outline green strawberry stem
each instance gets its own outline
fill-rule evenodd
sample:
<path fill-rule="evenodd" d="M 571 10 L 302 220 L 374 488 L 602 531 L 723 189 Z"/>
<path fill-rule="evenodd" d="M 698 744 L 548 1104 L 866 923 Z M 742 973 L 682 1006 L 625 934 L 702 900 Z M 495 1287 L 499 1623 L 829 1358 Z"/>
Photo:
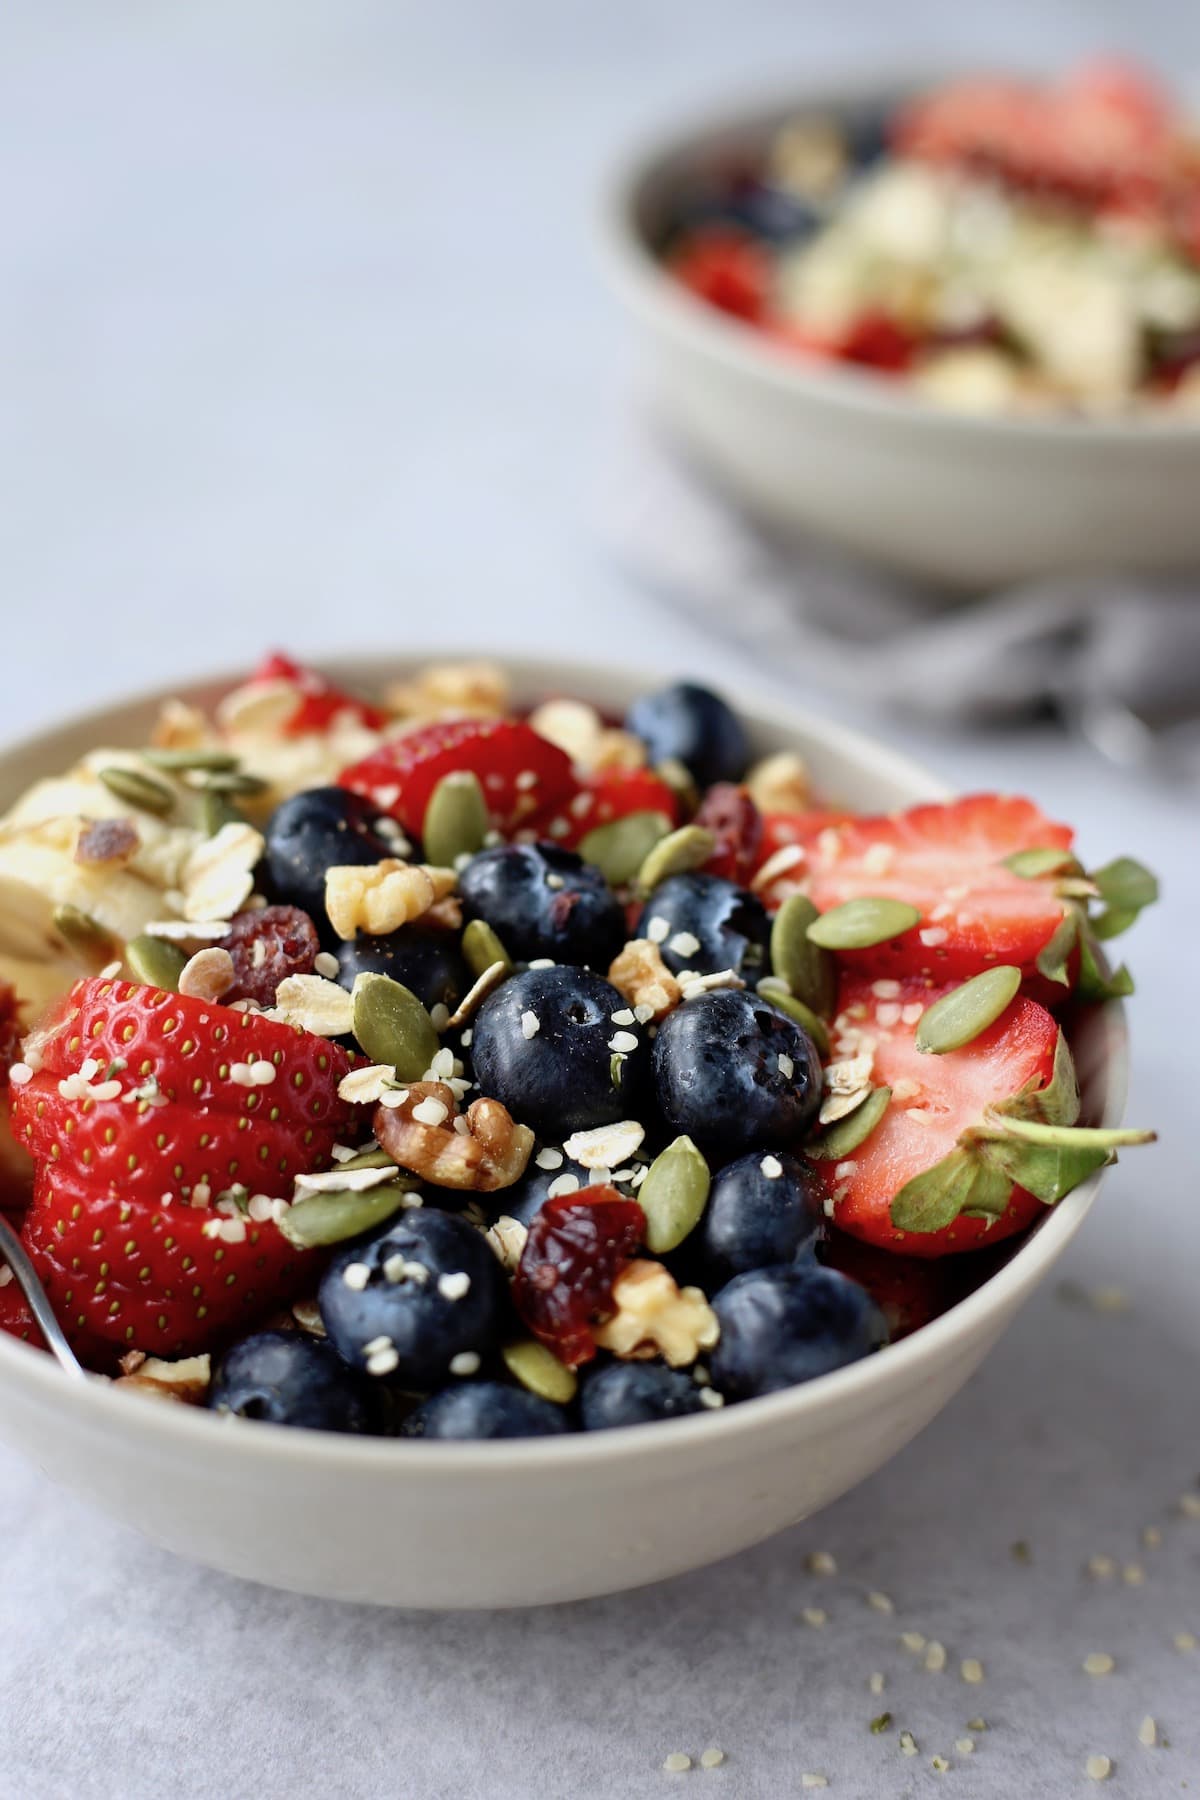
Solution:
<path fill-rule="evenodd" d="M 1030 1143 L 1055 1147 L 1113 1149 L 1158 1141 L 1156 1131 L 1133 1128 L 1094 1128 L 1071 1125 L 1046 1124 L 988 1112 L 984 1127 L 971 1135 L 985 1140 L 1000 1141 L 1013 1138 L 1022 1139 Z"/>

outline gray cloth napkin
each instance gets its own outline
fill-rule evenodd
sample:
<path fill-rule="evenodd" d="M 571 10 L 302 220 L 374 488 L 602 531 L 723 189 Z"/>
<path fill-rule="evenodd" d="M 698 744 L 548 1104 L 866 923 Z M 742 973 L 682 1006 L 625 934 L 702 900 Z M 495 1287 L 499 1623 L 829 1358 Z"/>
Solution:
<path fill-rule="evenodd" d="M 607 537 L 625 571 L 721 634 L 830 690 L 934 720 L 993 723 L 1056 711 L 1088 732 L 1105 752 L 1124 762 L 1174 761 L 1200 765 L 1200 568 L 1192 581 L 1105 574 L 1051 579 L 1014 586 L 967 603 L 952 604 L 916 584 L 844 559 L 817 545 L 780 541 L 769 535 L 651 432 L 635 433 L 620 455 L 608 506 Z"/>

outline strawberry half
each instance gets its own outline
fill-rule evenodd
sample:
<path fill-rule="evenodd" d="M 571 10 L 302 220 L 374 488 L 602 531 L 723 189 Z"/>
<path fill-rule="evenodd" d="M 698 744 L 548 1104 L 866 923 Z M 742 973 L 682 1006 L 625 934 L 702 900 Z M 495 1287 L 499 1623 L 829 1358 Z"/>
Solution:
<path fill-rule="evenodd" d="M 273 1222 L 234 1218 L 178 1203 L 168 1207 L 133 1203 L 112 1192 L 98 1192 L 82 1171 L 42 1164 L 37 1171 L 33 1201 L 22 1231 L 22 1239 L 68 1337 L 82 1348 L 91 1339 L 167 1357 L 193 1354 L 252 1324 L 267 1311 L 294 1298 L 311 1278 L 319 1260 L 291 1245 Z"/>
<path fill-rule="evenodd" d="M 283 680 L 293 684 L 301 690 L 302 698 L 283 728 L 286 735 L 293 736 L 327 731 L 336 718 L 348 718 L 370 729 L 381 729 L 388 723 L 388 715 L 378 708 L 340 689 L 323 676 L 281 653 L 272 653 L 259 665 L 251 679 L 252 684 Z"/>
<path fill-rule="evenodd" d="M 1069 901 L 1059 889 L 1065 871 L 1073 868 L 1071 828 L 1051 821 L 1029 800 L 982 794 L 939 804 L 919 805 L 899 814 L 853 819 L 816 835 L 808 845 L 808 892 L 821 912 L 860 897 L 895 899 L 913 906 L 921 918 L 912 929 L 879 945 L 844 951 L 846 963 L 859 972 L 890 976 L 926 973 L 942 981 L 962 980 L 994 963 L 1014 964 L 1029 976 L 1069 911 Z M 1058 854 L 1058 867 L 1041 876 L 1019 874 L 1006 864 L 1013 856 L 1039 850 Z"/>
<path fill-rule="evenodd" d="M 838 1228 L 867 1243 L 924 1258 L 994 1243 L 1023 1229 L 1107 1159 L 1118 1145 L 1149 1141 L 1150 1133 L 1076 1128 L 1079 1100 L 1070 1052 L 1054 1017 L 1040 1004 L 1019 994 L 990 1026 L 962 1047 L 940 1055 L 917 1049 L 917 1031 L 923 1013 L 952 989 L 922 979 L 861 981 L 850 977 L 842 982 L 833 1034 L 835 1063 L 859 1056 L 871 1058 L 869 1112 L 847 1114 L 808 1146 L 828 1194 L 827 1209 Z M 878 1110 L 878 1122 L 860 1138 L 857 1134 Z"/>
<path fill-rule="evenodd" d="M 573 850 L 593 829 L 637 813 L 651 812 L 661 814 L 674 827 L 679 821 L 680 806 L 678 795 L 668 784 L 650 770 L 642 769 L 610 769 L 585 777 L 565 803 L 560 800 L 528 821 L 527 829 L 539 838 L 545 838 Z"/>
<path fill-rule="evenodd" d="M 341 772 L 338 784 L 368 798 L 381 812 L 394 817 L 411 837 L 421 839 L 426 809 L 435 788 L 448 773 L 473 772 L 481 783 L 493 826 L 506 835 L 573 796 L 578 786 L 568 755 L 520 720 L 462 718 L 436 722 L 387 741 L 379 749 Z"/>

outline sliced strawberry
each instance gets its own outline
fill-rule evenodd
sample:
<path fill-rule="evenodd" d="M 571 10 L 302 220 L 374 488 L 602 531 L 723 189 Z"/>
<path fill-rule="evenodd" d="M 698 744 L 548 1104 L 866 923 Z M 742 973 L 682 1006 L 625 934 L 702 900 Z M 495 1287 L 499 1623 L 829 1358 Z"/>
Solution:
<path fill-rule="evenodd" d="M 756 874 L 760 878 L 756 890 L 769 910 L 774 911 L 792 893 L 803 887 L 809 872 L 811 848 L 828 832 L 830 844 L 837 828 L 853 820 L 855 815 L 844 812 L 825 810 L 812 810 L 798 813 L 765 813 Z"/>
<path fill-rule="evenodd" d="M 480 779 L 494 827 L 506 834 L 571 797 L 578 785 L 567 753 L 537 734 L 529 725 L 519 720 L 464 718 L 437 722 L 389 740 L 369 756 L 341 772 L 340 785 L 369 798 L 380 811 L 394 817 L 411 836 L 420 840 L 427 806 L 436 786 L 446 775 L 469 770 Z"/>
<path fill-rule="evenodd" d="M 668 269 L 691 293 L 719 310 L 748 321 L 758 321 L 764 316 L 771 277 L 771 258 L 767 249 L 746 233 L 730 226 L 712 225 L 693 230 L 667 260 Z"/>
<path fill-rule="evenodd" d="M 1016 964 L 1028 976 L 1069 909 L 1057 890 L 1059 871 L 1035 878 L 1014 873 L 1004 862 L 1015 853 L 1033 850 L 1061 851 L 1066 862 L 1074 836 L 1070 828 L 1049 820 L 1030 800 L 983 794 L 938 804 L 920 805 L 899 814 L 852 820 L 817 835 L 809 845 L 808 891 L 821 912 L 860 897 L 885 897 L 911 904 L 921 916 L 918 924 L 900 936 L 873 947 L 843 952 L 847 963 L 861 973 L 888 975 L 927 973 L 943 981 L 959 981 L 994 963 Z"/>
<path fill-rule="evenodd" d="M 680 806 L 678 795 L 668 784 L 650 770 L 644 769 L 609 769 L 584 778 L 577 791 L 564 802 L 560 800 L 529 820 L 526 828 L 536 836 L 548 838 L 568 848 L 574 848 L 596 827 L 639 812 L 657 812 L 667 818 L 673 827 L 679 822 Z"/>
<path fill-rule="evenodd" d="M 320 1259 L 291 1245 L 273 1222 L 232 1218 L 180 1204 L 155 1207 L 97 1193 L 81 1171 L 43 1164 L 37 1172 L 33 1202 L 23 1230 L 23 1240 L 57 1315 L 72 1338 L 93 1338 L 163 1356 L 189 1355 L 214 1346 L 236 1329 L 250 1326 L 266 1311 L 296 1296 L 311 1279 Z"/>
<path fill-rule="evenodd" d="M 301 690 L 303 697 L 283 729 L 288 736 L 327 731 L 336 717 L 347 717 L 370 729 L 382 729 L 388 721 L 388 715 L 378 708 L 340 689 L 321 675 L 277 651 L 267 656 L 251 678 L 252 682 L 288 681 Z"/>
<path fill-rule="evenodd" d="M 226 1113 L 269 1113 L 269 1106 L 246 1107 L 249 1094 L 266 1095 L 298 1136 L 314 1126 L 339 1128 L 351 1115 L 337 1096 L 337 1086 L 352 1064 L 340 1046 L 270 1018 L 128 982 L 100 977 L 77 981 L 48 1024 L 29 1041 L 39 1067 L 61 1077 L 79 1075 L 87 1063 L 90 1080 L 101 1083 L 110 1075 L 121 1082 L 123 1092 L 153 1081 L 167 1100 L 185 1102 L 191 1111 L 207 1108 Z M 275 1079 L 258 1088 L 245 1072 L 257 1062 L 275 1068 Z M 17 1093 L 18 1114 L 23 1116 L 26 1103 Z"/>

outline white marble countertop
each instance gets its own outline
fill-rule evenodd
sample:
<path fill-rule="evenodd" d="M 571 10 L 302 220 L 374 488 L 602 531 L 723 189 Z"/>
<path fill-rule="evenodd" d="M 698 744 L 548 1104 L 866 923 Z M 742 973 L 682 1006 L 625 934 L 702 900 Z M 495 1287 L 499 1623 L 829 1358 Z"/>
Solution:
<path fill-rule="evenodd" d="M 4 578 L 5 737 L 136 685 L 245 660 L 270 641 L 313 653 L 361 644 L 431 647 L 490 645 L 587 654 L 769 686 L 770 670 L 692 632 L 606 568 L 594 501 L 621 396 L 619 332 L 591 266 L 586 205 L 607 155 L 659 108 L 816 61 L 961 52 L 1060 56 L 1144 29 L 1166 66 L 1196 65 L 1200 27 L 1171 4 L 1010 4 L 991 24 L 934 0 L 818 12 L 769 0 L 616 3 L 584 11 L 537 0 L 417 9 L 224 3 L 188 10 L 47 3 L 7 17 L 0 60 L 0 162 L 8 198 L 0 244 L 0 539 Z M 1087 1755 L 1110 1755 L 1114 1794 L 1176 1794 L 1200 1777 L 1200 1652 L 1175 1648 L 1176 1633 L 1200 1633 L 1200 1524 L 1175 1508 L 1199 1477 L 1200 1227 L 1191 1144 L 1200 984 L 1189 896 L 1198 880 L 1195 796 L 1112 772 L 1047 728 L 992 738 L 931 736 L 893 723 L 891 733 L 962 785 L 1026 787 L 1077 825 L 1099 859 L 1123 849 L 1159 868 L 1168 897 L 1128 944 L 1138 977 L 1132 1116 L 1161 1128 L 1160 1147 L 1121 1164 L 1062 1273 L 1083 1291 L 1120 1286 L 1130 1306 L 1118 1314 L 1043 1292 L 960 1398 L 908 1452 L 821 1518 L 723 1566 L 638 1594 L 529 1614 L 424 1617 L 343 1607 L 246 1586 L 173 1560 L 55 1491 L 10 1453 L 0 1453 L 5 1628 L 0 1633 L 1 1800 L 186 1800 L 213 1795 L 609 1800 L 682 1792 L 777 1800 L 812 1770 L 845 1796 L 917 1796 L 942 1778 L 957 1795 L 1031 1799 L 1087 1791 Z M 897 1640 L 908 1629 L 946 1643 L 948 1672 L 927 1674 Z M 722 1768 L 668 1777 L 665 1755 L 724 1749 Z M 956 1673 L 962 1656 L 982 1657 L 987 1680 L 968 1687 Z M 837 1576 L 806 1574 L 807 1551 L 834 1553 Z M 988 1721 L 972 1755 L 954 1748 L 976 1714 Z M 1157 1718 L 1170 1747 L 1139 1745 L 1144 1715 Z M 868 1587 L 894 1596 L 892 1620 L 865 1606 Z M 1116 1657 L 1106 1678 L 1081 1672 L 1090 1651 Z M 1127 1578 L 1087 1574 L 1094 1555 L 1111 1556 Z M 873 1737 L 867 1721 L 886 1707 L 896 1728 Z M 899 1756 L 898 1728 L 914 1731 L 919 1755 Z"/>

